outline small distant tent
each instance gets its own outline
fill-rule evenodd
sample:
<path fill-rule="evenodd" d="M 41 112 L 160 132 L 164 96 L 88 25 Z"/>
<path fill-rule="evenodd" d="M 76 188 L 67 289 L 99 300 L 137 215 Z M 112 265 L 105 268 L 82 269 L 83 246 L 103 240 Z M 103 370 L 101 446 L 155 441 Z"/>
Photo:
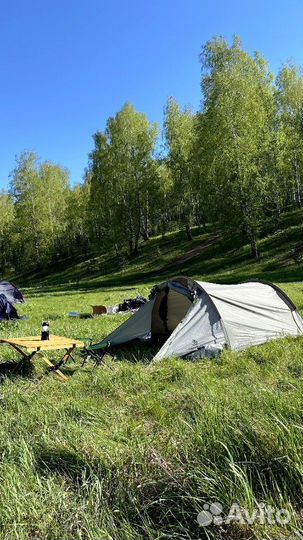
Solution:
<path fill-rule="evenodd" d="M 23 303 L 24 299 L 23 295 L 19 289 L 12 283 L 5 281 L 0 281 L 0 294 L 4 294 L 5 295 L 8 302 L 12 304 Z"/>
<path fill-rule="evenodd" d="M 196 281 L 186 277 L 176 277 L 155 287 L 153 297 L 129 319 L 98 344 L 91 346 L 94 351 L 110 346 L 121 345 L 136 339 L 144 340 L 151 338 L 162 345 L 154 358 L 155 361 L 170 357 L 192 357 L 215 356 L 225 348 L 239 351 L 251 346 L 288 336 L 298 336 L 303 334 L 303 320 L 292 301 L 282 290 L 271 283 L 263 281 L 251 281 L 233 285 L 216 284 Z"/>
<path fill-rule="evenodd" d="M 0 321 L 6 320 L 19 319 L 18 313 L 17 312 L 13 305 L 9 302 L 4 294 L 0 293 Z"/>
<path fill-rule="evenodd" d="M 0 321 L 6 320 L 19 319 L 18 313 L 12 304 L 19 304 L 24 302 L 24 298 L 20 290 L 13 284 L 6 281 L 0 281 Z"/>

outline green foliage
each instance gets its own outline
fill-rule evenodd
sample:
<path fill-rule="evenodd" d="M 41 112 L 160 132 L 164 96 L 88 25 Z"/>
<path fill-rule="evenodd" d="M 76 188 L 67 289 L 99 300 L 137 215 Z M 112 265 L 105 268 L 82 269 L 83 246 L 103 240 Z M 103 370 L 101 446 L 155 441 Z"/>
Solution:
<path fill-rule="evenodd" d="M 33 261 L 38 268 L 55 255 L 60 246 L 61 239 L 66 229 L 66 199 L 68 184 L 68 173 L 60 167 L 47 162 L 38 165 L 37 156 L 33 153 L 25 153 L 18 158 L 16 167 L 11 176 L 11 193 L 14 203 L 15 218 L 14 223 L 14 236 L 16 253 L 21 259 L 21 266 L 26 266 Z"/>
<path fill-rule="evenodd" d="M 11 197 L 7 193 L 3 192 L 0 195 L 0 268 L 3 273 L 7 269 L 12 259 L 13 249 L 12 250 L 13 234 L 15 218 L 15 212 L 13 202 Z"/>
<path fill-rule="evenodd" d="M 300 207 L 302 204 L 302 186 L 303 164 L 303 78 L 298 73 L 297 69 L 294 67 L 285 66 L 278 75 L 276 83 L 277 88 L 276 93 L 276 98 L 278 110 L 277 127 L 277 135 L 278 141 L 276 157 L 277 168 L 277 172 L 281 181 L 281 190 L 286 201 L 295 201 Z"/>
<path fill-rule="evenodd" d="M 264 220 L 265 210 L 263 201 L 271 187 L 270 183 L 271 171 L 268 167 L 271 137 L 275 110 L 272 78 L 263 59 L 257 54 L 253 59 L 241 49 L 239 40 L 235 39 L 233 44 L 230 48 L 225 41 L 216 39 L 205 45 L 201 57 L 202 65 L 205 71 L 202 80 L 202 87 L 204 94 L 204 104 L 203 113 L 200 118 L 200 136 L 199 140 L 201 165 L 204 176 L 202 187 L 207 195 L 209 208 L 213 216 L 236 231 L 241 226 L 252 244 L 252 250 L 256 251 L 256 240 L 260 224 Z"/>
<path fill-rule="evenodd" d="M 100 239 L 114 243 L 117 247 L 124 242 L 128 242 L 131 254 L 137 252 L 140 234 L 147 239 L 150 222 L 153 212 L 153 203 L 156 190 L 157 178 L 156 164 L 153 159 L 157 134 L 157 126 L 149 123 L 144 114 L 136 112 L 132 105 L 126 104 L 116 116 L 108 120 L 105 133 L 96 133 L 94 137 L 95 148 L 90 157 L 91 161 L 91 201 L 94 218 L 98 224 L 97 234 Z"/>
<path fill-rule="evenodd" d="M 73 189 L 67 192 L 66 203 L 67 228 L 66 232 L 65 241 L 66 251 L 68 255 L 71 255 L 79 253 L 87 253 L 89 249 L 92 223 L 90 209 L 90 195 L 91 183 L 88 175 L 85 182 L 84 185 L 76 184 Z"/>
<path fill-rule="evenodd" d="M 193 192 L 193 154 L 195 134 L 194 125 L 194 114 L 188 109 L 181 111 L 179 106 L 173 98 L 169 98 L 166 106 L 164 118 L 164 131 L 167 149 L 167 163 L 171 172 L 173 183 L 172 188 L 175 212 L 179 214 L 178 221 L 184 224 L 187 228 L 189 239 L 191 238 L 190 229 L 193 223 L 193 217 L 195 210 L 195 195 Z"/>

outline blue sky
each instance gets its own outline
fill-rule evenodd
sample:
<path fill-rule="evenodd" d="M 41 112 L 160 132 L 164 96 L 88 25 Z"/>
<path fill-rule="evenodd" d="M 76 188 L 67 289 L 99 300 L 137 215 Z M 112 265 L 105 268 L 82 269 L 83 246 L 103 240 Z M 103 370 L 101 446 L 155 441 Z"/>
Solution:
<path fill-rule="evenodd" d="M 303 65 L 303 0 L 130 0 L 30 0 L 0 1 L 0 187 L 5 188 L 17 154 L 27 149 L 35 150 L 42 160 L 50 160 L 69 168 L 72 182 L 81 181 L 92 145 L 92 134 L 99 129 L 103 129 L 107 118 L 115 114 L 127 100 L 132 102 L 137 109 L 146 113 L 150 120 L 161 122 L 167 96 L 172 95 L 183 105 L 190 105 L 197 109 L 200 103 L 200 69 L 198 57 L 202 44 L 215 35 L 223 35 L 230 41 L 234 33 L 240 35 L 244 48 L 250 52 L 258 49 L 267 58 L 273 71 L 277 72 L 283 63 L 288 60 Z"/>

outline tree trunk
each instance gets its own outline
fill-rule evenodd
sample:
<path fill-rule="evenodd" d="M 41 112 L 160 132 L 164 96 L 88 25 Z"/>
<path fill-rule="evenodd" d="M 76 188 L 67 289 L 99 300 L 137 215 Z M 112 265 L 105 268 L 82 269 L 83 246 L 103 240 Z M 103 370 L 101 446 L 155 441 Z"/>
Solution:
<path fill-rule="evenodd" d="M 252 256 L 256 259 L 259 258 L 259 254 L 256 237 L 256 230 L 250 219 L 250 212 L 248 204 L 246 200 L 242 205 L 242 210 L 244 219 L 243 222 L 243 230 L 245 231 L 247 239 L 250 241 L 251 251 Z"/>
<path fill-rule="evenodd" d="M 191 228 L 189 224 L 187 224 L 186 227 L 186 229 L 187 238 L 190 242 L 193 239 L 192 234 Z"/>
<path fill-rule="evenodd" d="M 296 200 L 299 207 L 300 209 L 302 205 L 301 186 L 301 182 L 298 164 L 297 157 L 295 157 L 294 164 L 295 171 L 296 187 Z"/>
<path fill-rule="evenodd" d="M 128 242 L 129 246 L 129 252 L 131 256 L 133 252 L 133 241 L 131 238 Z"/>
<path fill-rule="evenodd" d="M 142 230 L 143 228 L 142 236 L 144 241 L 150 240 L 149 239 L 149 232 L 148 234 L 149 226 L 149 201 L 147 196 L 145 203 L 145 210 L 143 214 L 143 223 Z"/>
<path fill-rule="evenodd" d="M 207 228 L 206 227 L 207 221 L 206 216 L 202 215 L 200 219 L 203 229 Z"/>
<path fill-rule="evenodd" d="M 256 237 L 252 237 L 250 242 L 251 248 L 251 253 L 254 258 L 257 259 L 259 258 L 259 253 L 256 239 L 254 238 Z"/>
<path fill-rule="evenodd" d="M 276 225 L 280 222 L 281 214 L 281 208 L 280 203 L 277 202 L 275 208 L 274 217 Z"/>
<path fill-rule="evenodd" d="M 144 243 L 145 242 L 149 240 L 149 235 L 147 231 L 148 230 L 143 230 L 142 232 L 141 230 L 141 235 L 143 239 Z"/>
<path fill-rule="evenodd" d="M 140 230 L 138 230 L 136 235 L 135 240 L 133 252 L 133 254 L 135 257 L 138 253 L 138 247 L 140 235 Z"/>

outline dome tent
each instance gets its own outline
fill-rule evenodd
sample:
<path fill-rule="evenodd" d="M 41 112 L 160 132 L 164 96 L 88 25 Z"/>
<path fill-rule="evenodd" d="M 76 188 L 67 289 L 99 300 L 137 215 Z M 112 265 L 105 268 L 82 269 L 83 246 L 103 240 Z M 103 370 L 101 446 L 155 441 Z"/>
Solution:
<path fill-rule="evenodd" d="M 7 301 L 11 303 L 11 304 L 15 304 L 24 303 L 24 299 L 23 295 L 19 289 L 12 283 L 5 281 L 0 281 L 0 294 L 4 294 L 6 297 Z"/>
<path fill-rule="evenodd" d="M 155 356 L 154 361 L 173 356 L 182 357 L 196 353 L 200 356 L 215 356 L 225 348 L 239 351 L 251 346 L 287 336 L 303 335 L 303 320 L 297 311 L 295 306 L 285 293 L 273 284 L 263 281 L 251 281 L 233 285 L 218 284 L 196 281 L 186 277 L 175 277 L 158 285 L 155 289 L 152 298 L 129 319 L 98 344 L 91 346 L 91 349 L 96 351 L 110 346 L 121 345 L 136 339 L 161 338 L 163 345 Z"/>
<path fill-rule="evenodd" d="M 12 283 L 5 281 L 0 281 L 0 322 L 4 320 L 11 320 L 20 318 L 13 304 L 24 303 L 24 298 L 20 290 Z"/>

